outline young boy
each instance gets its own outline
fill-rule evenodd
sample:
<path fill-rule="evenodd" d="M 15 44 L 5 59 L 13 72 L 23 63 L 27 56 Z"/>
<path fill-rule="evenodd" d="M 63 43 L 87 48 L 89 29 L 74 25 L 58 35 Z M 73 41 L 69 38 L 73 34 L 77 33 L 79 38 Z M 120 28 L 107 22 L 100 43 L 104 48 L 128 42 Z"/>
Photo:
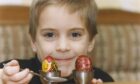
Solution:
<path fill-rule="evenodd" d="M 60 84 L 74 84 L 74 81 L 72 76 L 72 72 L 75 68 L 75 61 L 79 55 L 88 55 L 88 52 L 92 51 L 92 50 L 94 46 L 95 39 L 94 38 L 97 32 L 96 27 L 96 6 L 94 0 L 38 0 L 34 1 L 34 0 L 31 9 L 30 27 L 29 32 L 31 37 L 32 43 L 32 48 L 35 53 L 36 51 L 36 56 L 33 58 L 29 60 L 14 60 L 5 62 L 3 62 L 7 64 L 3 67 L 2 62 L 0 66 L 2 68 L 1 71 L 1 77 L 3 84 L 42 84 L 38 76 L 33 76 L 30 72 L 30 70 L 35 71 L 33 72 L 39 73 L 39 70 L 41 70 L 41 63 L 46 56 L 51 56 L 55 59 L 58 66 L 58 68 L 61 72 L 61 76 L 66 78 L 69 80 Z M 106 73 L 97 68 L 94 68 L 94 78 L 91 82 L 91 84 L 102 84 L 102 80 L 104 82 L 109 82 L 113 81 L 111 77 Z M 25 69 L 21 71 L 20 69 Z"/>

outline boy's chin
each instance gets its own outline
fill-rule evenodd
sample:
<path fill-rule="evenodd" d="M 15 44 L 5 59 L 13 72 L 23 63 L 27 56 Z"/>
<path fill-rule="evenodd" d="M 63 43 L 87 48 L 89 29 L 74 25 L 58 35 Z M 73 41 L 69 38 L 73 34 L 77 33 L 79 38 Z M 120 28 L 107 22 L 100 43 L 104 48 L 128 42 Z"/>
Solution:
<path fill-rule="evenodd" d="M 62 77 L 66 77 L 72 74 L 72 71 L 75 69 L 73 67 L 65 66 L 59 66 L 59 70 L 61 71 L 61 75 Z"/>
<path fill-rule="evenodd" d="M 61 67 L 62 66 L 66 66 L 66 67 L 75 65 L 76 57 L 75 58 L 68 60 L 55 60 L 57 64 L 57 65 Z"/>
<path fill-rule="evenodd" d="M 61 76 L 63 77 L 67 77 L 71 75 L 73 70 L 70 71 L 66 70 L 61 70 Z"/>

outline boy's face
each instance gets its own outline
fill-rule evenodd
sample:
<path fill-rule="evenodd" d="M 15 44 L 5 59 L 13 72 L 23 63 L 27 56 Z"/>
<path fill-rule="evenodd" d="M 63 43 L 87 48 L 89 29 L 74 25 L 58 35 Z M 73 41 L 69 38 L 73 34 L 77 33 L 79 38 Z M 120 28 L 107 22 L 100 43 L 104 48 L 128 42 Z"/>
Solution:
<path fill-rule="evenodd" d="M 54 6 L 48 6 L 50 7 L 46 7 L 41 13 L 39 19 L 39 25 L 37 31 L 36 40 L 33 44 L 33 45 L 37 50 L 38 58 L 42 61 L 45 57 L 49 55 L 53 57 L 56 60 L 59 70 L 61 70 L 62 74 L 60 75 L 65 76 L 66 76 L 70 75 L 72 71 L 75 67 L 75 62 L 76 58 L 80 55 L 87 55 L 87 51 L 89 46 L 89 35 L 85 26 L 85 25 L 78 15 L 77 13 L 72 13 L 72 14 L 68 12 L 67 8 Z"/>

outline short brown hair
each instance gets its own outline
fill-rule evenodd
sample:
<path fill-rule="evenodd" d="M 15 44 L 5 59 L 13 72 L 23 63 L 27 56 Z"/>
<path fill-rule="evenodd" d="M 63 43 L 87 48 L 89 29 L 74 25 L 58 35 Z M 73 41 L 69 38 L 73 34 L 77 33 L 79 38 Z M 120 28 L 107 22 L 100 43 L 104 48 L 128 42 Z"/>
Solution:
<path fill-rule="evenodd" d="M 85 24 L 89 33 L 90 37 L 91 38 L 92 38 L 96 35 L 97 31 L 96 26 L 96 17 L 97 7 L 94 0 L 33 0 L 32 7 L 31 5 L 30 18 L 30 25 L 29 32 L 33 40 L 34 41 L 35 41 L 37 28 L 38 26 L 38 22 L 40 14 L 44 8 L 50 5 L 64 6 L 68 7 L 68 8 L 70 12 L 71 13 L 78 12 L 78 13 L 85 22 Z"/>

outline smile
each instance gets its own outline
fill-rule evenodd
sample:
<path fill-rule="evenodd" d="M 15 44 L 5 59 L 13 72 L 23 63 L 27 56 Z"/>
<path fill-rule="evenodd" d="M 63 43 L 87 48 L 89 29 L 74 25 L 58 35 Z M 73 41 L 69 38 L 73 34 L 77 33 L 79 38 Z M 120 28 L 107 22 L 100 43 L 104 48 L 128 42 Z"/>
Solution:
<path fill-rule="evenodd" d="M 57 61 L 68 61 L 74 59 L 76 57 L 73 57 L 69 58 L 53 58 Z"/>

